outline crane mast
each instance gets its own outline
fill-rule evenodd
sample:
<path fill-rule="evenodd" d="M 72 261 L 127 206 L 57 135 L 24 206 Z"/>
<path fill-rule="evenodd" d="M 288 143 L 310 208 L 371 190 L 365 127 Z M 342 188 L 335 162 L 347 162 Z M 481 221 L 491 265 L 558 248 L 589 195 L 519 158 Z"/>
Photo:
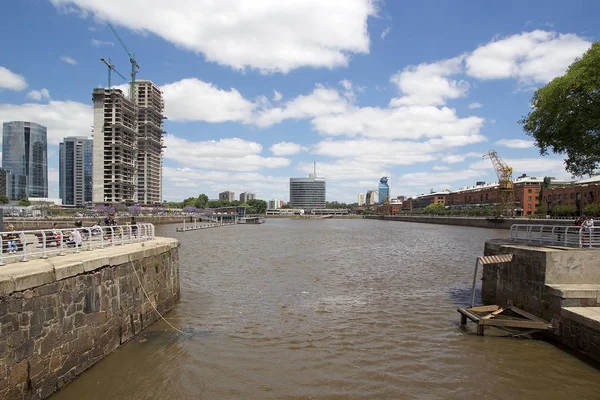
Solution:
<path fill-rule="evenodd" d="M 513 169 L 505 163 L 495 150 L 489 150 L 483 157 L 489 157 L 491 161 L 496 174 L 498 178 L 498 203 L 497 214 L 500 216 L 506 216 L 508 217 L 513 216 L 514 212 L 515 203 L 514 188 L 512 178 Z"/>
<path fill-rule="evenodd" d="M 110 59 L 109 57 L 108 61 L 104 58 L 99 59 L 108 67 L 108 88 L 110 91 L 111 87 L 111 72 L 113 71 L 126 81 L 128 79 L 123 76 L 123 75 L 116 70 L 114 64 L 112 64 Z"/>
<path fill-rule="evenodd" d="M 136 98 L 136 89 L 135 85 L 137 73 L 140 67 L 136 60 L 134 56 L 128 49 L 112 25 L 109 23 L 107 24 L 119 42 L 128 55 L 129 56 L 129 60 L 131 64 L 131 71 L 130 94 L 130 98 L 135 104 Z"/>

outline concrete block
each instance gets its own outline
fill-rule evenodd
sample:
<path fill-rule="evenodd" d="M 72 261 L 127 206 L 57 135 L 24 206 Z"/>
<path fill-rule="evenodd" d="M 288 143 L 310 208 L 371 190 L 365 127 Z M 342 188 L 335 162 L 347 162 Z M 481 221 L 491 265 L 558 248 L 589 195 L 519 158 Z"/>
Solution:
<path fill-rule="evenodd" d="M 0 278 L 0 296 L 5 295 L 12 294 L 15 290 L 15 283 L 12 277 L 10 276 L 3 276 L 1 277 Z"/>
<path fill-rule="evenodd" d="M 84 273 L 84 266 L 82 262 L 69 262 L 67 263 L 55 262 L 54 265 L 55 276 L 57 281 L 78 275 Z"/>

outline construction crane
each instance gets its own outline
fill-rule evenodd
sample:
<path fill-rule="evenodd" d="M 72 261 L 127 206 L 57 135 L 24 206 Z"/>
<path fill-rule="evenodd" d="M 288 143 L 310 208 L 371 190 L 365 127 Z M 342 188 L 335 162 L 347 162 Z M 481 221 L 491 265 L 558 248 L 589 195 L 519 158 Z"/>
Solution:
<path fill-rule="evenodd" d="M 498 202 L 497 214 L 501 217 L 507 216 L 508 217 L 513 216 L 514 212 L 515 200 L 514 188 L 512 178 L 513 169 L 507 165 L 497 153 L 495 150 L 489 150 L 482 158 L 489 157 L 498 178 Z"/>
<path fill-rule="evenodd" d="M 135 102 L 136 98 L 135 82 L 137 73 L 140 67 L 135 58 L 133 54 L 129 51 L 120 37 L 112 25 L 109 22 L 108 25 L 115 36 L 123 48 L 129 56 L 129 60 L 131 64 L 131 71 L 130 94 L 130 99 Z"/>
<path fill-rule="evenodd" d="M 99 59 L 108 67 L 108 89 L 111 89 L 111 72 L 113 71 L 126 81 L 127 81 L 127 78 L 125 77 L 115 69 L 115 67 L 111 62 L 110 58 L 109 57 L 108 61 L 104 58 Z"/>

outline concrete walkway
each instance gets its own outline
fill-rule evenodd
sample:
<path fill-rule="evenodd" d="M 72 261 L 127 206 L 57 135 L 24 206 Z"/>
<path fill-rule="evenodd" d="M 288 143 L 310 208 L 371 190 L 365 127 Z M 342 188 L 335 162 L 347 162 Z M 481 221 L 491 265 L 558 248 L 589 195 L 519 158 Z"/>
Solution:
<path fill-rule="evenodd" d="M 15 292 L 22 291 L 95 270 L 108 265 L 117 265 L 162 253 L 167 250 L 178 247 L 178 241 L 172 238 L 156 237 L 155 239 L 144 242 L 128 244 L 89 251 L 83 251 L 79 253 L 72 253 L 62 256 L 53 256 L 46 259 L 35 259 L 25 262 L 13 263 L 0 267 L 0 297 Z"/>

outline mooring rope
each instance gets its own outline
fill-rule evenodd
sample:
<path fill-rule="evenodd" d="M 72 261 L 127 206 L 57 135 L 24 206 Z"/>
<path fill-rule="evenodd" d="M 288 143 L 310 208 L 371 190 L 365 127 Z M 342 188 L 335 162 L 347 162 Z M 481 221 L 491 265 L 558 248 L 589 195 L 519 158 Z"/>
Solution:
<path fill-rule="evenodd" d="M 154 305 L 152 301 L 147 293 L 137 272 L 135 266 L 132 265 L 132 267 L 142 290 L 146 297 L 152 307 L 163 321 L 172 328 L 176 331 L 184 335 L 190 335 L 191 337 L 191 334 L 185 332 L 177 328 L 167 321 Z"/>

